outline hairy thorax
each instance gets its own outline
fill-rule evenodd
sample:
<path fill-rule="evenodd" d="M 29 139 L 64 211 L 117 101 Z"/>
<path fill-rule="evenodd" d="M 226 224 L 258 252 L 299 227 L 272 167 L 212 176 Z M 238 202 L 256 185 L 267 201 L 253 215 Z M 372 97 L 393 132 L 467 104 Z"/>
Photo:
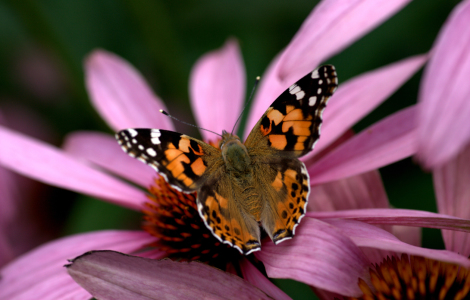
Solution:
<path fill-rule="evenodd" d="M 253 165 L 246 146 L 242 143 L 238 137 L 227 132 L 223 132 L 223 138 L 220 145 L 227 172 L 231 173 L 230 175 L 234 180 L 234 181 L 237 186 L 232 187 L 238 196 L 235 200 L 244 210 L 255 216 L 258 221 L 261 209 L 259 196 L 256 192 L 253 174 Z"/>

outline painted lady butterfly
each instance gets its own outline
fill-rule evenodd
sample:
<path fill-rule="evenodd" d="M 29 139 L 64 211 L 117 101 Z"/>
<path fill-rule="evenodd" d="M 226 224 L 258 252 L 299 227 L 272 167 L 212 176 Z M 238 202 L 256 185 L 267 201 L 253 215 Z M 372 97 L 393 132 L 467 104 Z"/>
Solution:
<path fill-rule="evenodd" d="M 170 131 L 155 129 L 126 129 L 117 133 L 116 138 L 125 152 L 154 168 L 175 188 L 183 192 L 197 192 L 197 204 L 199 213 L 205 224 L 217 239 L 236 248 L 245 255 L 260 250 L 260 224 L 276 244 L 293 237 L 297 226 L 305 213 L 310 190 L 308 173 L 305 166 L 298 158 L 310 152 L 319 137 L 323 111 L 329 98 L 337 88 L 337 79 L 334 67 L 326 64 L 306 75 L 281 94 L 272 104 L 254 127 L 245 142 L 241 142 L 239 137 L 223 131 L 220 149 L 186 135 Z"/>

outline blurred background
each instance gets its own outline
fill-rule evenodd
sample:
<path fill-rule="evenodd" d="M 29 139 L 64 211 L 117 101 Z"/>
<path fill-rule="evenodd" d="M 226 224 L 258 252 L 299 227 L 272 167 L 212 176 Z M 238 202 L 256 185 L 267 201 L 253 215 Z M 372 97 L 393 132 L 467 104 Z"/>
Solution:
<path fill-rule="evenodd" d="M 197 1 L 119 0 L 21 0 L 0 0 L 0 122 L 59 147 L 68 133 L 79 130 L 95 130 L 112 133 L 110 129 L 94 110 L 85 89 L 83 63 L 89 53 L 98 48 L 106 49 L 126 59 L 138 69 L 176 117 L 194 123 L 188 100 L 188 80 L 191 68 L 200 56 L 223 45 L 227 38 L 233 37 L 238 40 L 244 59 L 249 93 L 256 76 L 262 75 L 270 62 L 289 42 L 318 1 L 282 0 Z M 415 0 L 386 22 L 327 62 L 336 66 L 341 83 L 356 75 L 414 55 L 429 51 L 438 32 L 451 10 L 460 1 Z M 72 192 L 31 182 L 18 187 L 32 186 L 24 196 L 23 217 L 38 220 L 35 226 L 49 233 L 36 243 L 65 235 L 94 230 L 139 228 L 141 214 Z M 424 172 L 410 158 L 380 169 L 390 201 L 395 207 L 436 211 L 431 175 Z M 418 73 L 383 104 L 353 128 L 359 131 L 393 112 L 416 103 L 422 71 Z M 443 244 L 438 230 L 424 229 L 422 242 L 425 247 L 442 248 Z M 293 289 L 288 281 L 280 280 L 276 281 L 295 298 L 311 290 L 296 282 Z M 178 130 L 196 136 L 198 132 L 181 124 L 176 124 Z"/>

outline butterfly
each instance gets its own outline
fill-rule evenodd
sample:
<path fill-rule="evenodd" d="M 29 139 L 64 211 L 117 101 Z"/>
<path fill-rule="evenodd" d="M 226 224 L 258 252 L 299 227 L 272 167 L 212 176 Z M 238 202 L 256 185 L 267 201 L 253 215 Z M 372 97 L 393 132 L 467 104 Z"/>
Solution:
<path fill-rule="evenodd" d="M 204 142 L 180 133 L 157 129 L 127 129 L 117 132 L 116 138 L 124 151 L 152 167 L 163 176 L 170 185 L 180 191 L 188 193 L 197 191 L 197 205 L 198 211 L 206 226 L 218 240 L 238 249 L 241 253 L 246 255 L 261 249 L 260 224 L 275 244 L 293 237 L 297 226 L 305 213 L 310 190 L 309 177 L 305 166 L 298 158 L 310 152 L 319 138 L 323 112 L 330 97 L 337 88 L 337 78 L 335 68 L 330 65 L 324 65 L 309 73 L 287 89 L 273 102 L 253 128 L 243 144 L 237 135 L 223 131 L 219 149 Z"/>

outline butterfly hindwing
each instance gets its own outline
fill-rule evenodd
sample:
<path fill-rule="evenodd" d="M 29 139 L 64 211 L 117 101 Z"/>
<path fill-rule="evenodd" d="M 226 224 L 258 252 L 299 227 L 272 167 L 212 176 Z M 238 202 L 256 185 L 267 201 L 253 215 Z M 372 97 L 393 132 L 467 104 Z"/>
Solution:
<path fill-rule="evenodd" d="M 259 224 L 255 217 L 243 209 L 240 204 L 242 200 L 241 195 L 243 187 L 234 184 L 228 173 L 224 170 L 220 168 L 221 172 L 215 173 L 205 181 L 198 192 L 197 201 L 199 213 L 203 220 L 206 226 L 213 234 L 220 241 L 238 249 L 242 253 L 246 255 L 261 248 Z"/>
<path fill-rule="evenodd" d="M 198 189 L 202 177 L 206 174 L 208 167 L 213 167 L 215 161 L 217 156 L 221 159 L 220 151 L 214 147 L 203 142 L 185 135 L 171 131 L 154 129 L 126 129 L 117 133 L 116 137 L 123 150 L 133 157 L 151 166 L 167 179 L 168 183 L 179 190 L 186 192 L 191 192 Z"/>
<path fill-rule="evenodd" d="M 306 212 L 306 207 L 310 191 L 309 178 L 305 165 L 297 159 L 281 158 L 277 164 L 260 164 L 263 174 L 276 174 L 265 179 L 269 180 L 265 184 L 269 189 L 269 191 L 264 199 L 264 206 L 261 213 L 261 224 L 273 241 L 276 244 L 293 237 L 295 233 L 295 229 Z"/>
<path fill-rule="evenodd" d="M 304 155 L 311 151 L 320 134 L 320 128 L 322 121 L 322 114 L 328 100 L 335 90 L 337 86 L 337 81 L 336 72 L 333 66 L 329 65 L 324 65 L 308 74 L 292 85 L 279 96 L 270 106 L 252 130 L 245 143 L 248 149 L 249 147 L 257 148 L 266 144 L 270 149 L 281 151 L 280 155 L 291 157 L 299 157 Z"/>

